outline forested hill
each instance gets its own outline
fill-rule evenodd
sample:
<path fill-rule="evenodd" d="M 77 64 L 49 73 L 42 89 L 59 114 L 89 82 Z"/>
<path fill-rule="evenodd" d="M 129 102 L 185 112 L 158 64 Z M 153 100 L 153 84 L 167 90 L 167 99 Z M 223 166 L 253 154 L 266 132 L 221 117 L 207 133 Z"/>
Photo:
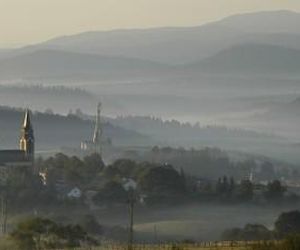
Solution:
<path fill-rule="evenodd" d="M 1 106 L 20 107 L 26 107 L 29 103 L 30 109 L 42 111 L 49 109 L 53 110 L 58 113 L 67 114 L 71 109 L 76 110 L 78 107 L 85 111 L 90 110 L 94 110 L 99 99 L 97 96 L 81 88 L 74 88 L 62 86 L 45 86 L 37 82 L 33 82 L 29 85 L 25 85 L 21 82 L 17 82 L 12 85 L 0 85 L 0 94 Z"/>
<path fill-rule="evenodd" d="M 126 129 L 131 129 L 140 133 L 159 139 L 162 141 L 167 141 L 171 145 L 184 146 L 188 147 L 195 146 L 215 146 L 220 147 L 221 144 L 238 143 L 251 139 L 251 141 L 272 140 L 277 138 L 269 134 L 264 134 L 249 130 L 237 129 L 231 129 L 224 126 L 203 126 L 198 123 L 194 124 L 188 123 L 182 123 L 176 120 L 164 120 L 157 118 L 146 116 L 126 116 L 124 117 L 120 116 L 113 119 L 109 118 L 106 118 L 108 122 Z"/>
<path fill-rule="evenodd" d="M 153 146 L 158 145 L 162 146 L 183 147 L 190 148 L 217 147 L 227 150 L 233 150 L 263 155 L 273 158 L 280 152 L 283 154 L 287 145 L 284 139 L 273 136 L 249 131 L 234 129 L 229 129 L 225 127 L 205 127 L 198 125 L 192 125 L 188 123 L 180 123 L 177 121 L 164 121 L 158 118 L 142 117 L 133 117 L 128 117 L 108 118 L 104 119 L 103 128 L 103 134 L 104 138 L 110 138 L 114 146 L 138 147 Z M 79 147 L 81 141 L 88 140 L 92 138 L 94 127 L 94 119 L 90 119 L 88 116 L 81 118 L 78 115 L 70 114 L 66 116 L 50 113 L 33 112 L 32 118 L 35 132 L 37 151 L 50 150 L 57 150 L 63 147 Z M 24 113 L 23 109 L 16 109 L 0 106 L 0 149 L 13 148 L 17 148 L 19 143 L 20 129 Z M 286 160 L 293 162 L 298 159 L 298 151 L 294 154 L 289 153 Z"/>
<path fill-rule="evenodd" d="M 62 115 L 34 112 L 32 117 L 36 140 L 37 150 L 56 150 L 61 147 L 79 147 L 81 141 L 91 139 L 94 127 L 94 122 L 90 120 L 83 120 L 74 115 L 62 116 Z M 0 149 L 9 148 L 17 148 L 20 133 L 20 129 L 23 117 L 24 110 L 5 107 L 0 107 Z M 113 144 L 118 145 L 138 145 L 142 144 L 145 145 L 150 139 L 146 136 L 140 134 L 111 124 L 107 122 L 103 125 L 104 137 L 112 139 Z"/>
<path fill-rule="evenodd" d="M 235 128 L 230 128 L 223 126 L 206 126 L 199 124 L 184 123 L 174 120 L 163 120 L 159 118 L 144 116 L 126 116 L 112 119 L 107 119 L 107 121 L 114 125 L 121 127 L 125 129 L 130 129 L 142 134 L 148 136 L 166 146 L 190 148 L 193 147 L 196 149 L 207 147 L 216 147 L 228 151 L 234 151 L 245 152 L 257 155 L 262 155 L 292 163 L 296 163 L 299 162 L 299 149 L 292 145 L 290 141 L 282 137 L 269 133 L 262 133 L 251 130 L 247 130 Z"/>

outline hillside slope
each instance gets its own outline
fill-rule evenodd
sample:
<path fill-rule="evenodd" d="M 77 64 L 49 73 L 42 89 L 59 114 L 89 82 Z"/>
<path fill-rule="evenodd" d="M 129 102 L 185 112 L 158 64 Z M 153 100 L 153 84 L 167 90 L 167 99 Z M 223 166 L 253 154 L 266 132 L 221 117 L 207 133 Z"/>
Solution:
<path fill-rule="evenodd" d="M 272 74 L 299 74 L 300 56 L 300 50 L 297 50 L 274 45 L 256 44 L 243 44 L 225 50 L 218 53 L 214 56 L 193 64 L 190 64 L 187 68 L 194 71 L 197 69 L 214 73 L 226 72 L 231 73 L 249 73 Z"/>
<path fill-rule="evenodd" d="M 291 43 L 295 48 L 300 49 L 299 37 L 297 37 L 297 43 L 293 43 L 295 36 L 300 35 L 300 14 L 295 12 L 287 11 L 269 11 L 265 12 L 251 13 L 231 16 L 215 22 L 196 27 L 170 28 L 161 28 L 134 30 L 118 30 L 105 32 L 101 31 L 88 32 L 75 35 L 56 38 L 39 45 L 43 47 L 55 47 L 67 50 L 87 52 L 110 55 L 120 55 L 128 57 L 133 57 L 175 64 L 181 64 L 203 59 L 212 55 L 222 50 L 239 44 L 248 43 L 259 43 L 259 42 L 289 46 Z"/>
<path fill-rule="evenodd" d="M 17 56 L 11 58 L 0 60 L 0 77 L 3 79 L 41 77 L 69 77 L 73 78 L 85 76 L 91 77 L 100 75 L 104 77 L 108 75 L 119 75 L 128 74 L 132 75 L 137 74 L 149 74 L 153 71 L 157 71 L 164 68 L 164 66 L 160 64 L 148 61 L 136 59 L 119 57 L 111 57 L 96 55 L 68 52 L 56 50 L 43 50 L 39 51 L 35 51 L 31 53 Z"/>
<path fill-rule="evenodd" d="M 62 147 L 79 147 L 81 141 L 88 140 L 92 137 L 94 126 L 94 122 L 89 120 L 83 120 L 75 116 L 66 116 L 51 114 L 39 113 L 35 112 L 32 117 L 35 135 L 37 150 L 57 150 Z M 4 107 L 0 107 L 0 133 L 1 149 L 6 148 L 18 148 L 18 143 L 21 123 L 23 118 L 24 110 Z M 150 142 L 150 138 L 135 132 L 112 125 L 106 122 L 103 126 L 104 137 L 111 138 L 114 145 L 137 145 L 141 144 L 144 145 Z"/>

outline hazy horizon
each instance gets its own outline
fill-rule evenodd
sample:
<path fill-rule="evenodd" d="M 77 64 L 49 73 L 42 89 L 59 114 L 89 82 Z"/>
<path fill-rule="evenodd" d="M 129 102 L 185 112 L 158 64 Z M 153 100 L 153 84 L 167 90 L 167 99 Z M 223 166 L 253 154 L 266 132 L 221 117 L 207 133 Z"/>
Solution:
<path fill-rule="evenodd" d="M 15 0 L 0 0 L 0 6 L 4 6 L 0 11 L 0 33 L 2 38 L 0 42 L 0 47 L 5 48 L 10 48 L 28 45 L 48 40 L 55 37 L 75 34 L 83 32 L 101 30 L 101 31 L 121 29 L 138 29 L 160 27 L 173 27 L 196 26 L 211 22 L 233 15 L 253 12 L 283 10 L 300 11 L 300 2 L 292 0 L 281 2 L 270 0 L 262 2 L 257 0 L 253 1 L 242 1 L 234 0 L 229 3 L 225 0 L 217 1 L 177 0 L 165 0 L 161 1 L 155 0 L 130 0 L 125 3 L 109 0 L 102 0 L 100 1 L 92 0 L 87 4 L 81 0 L 70 0 L 54 1 L 46 0 L 42 1 L 34 0 L 29 0 L 22 2 Z"/>
<path fill-rule="evenodd" d="M 191 249 L 248 249 L 263 241 L 262 247 L 272 246 L 287 250 L 285 236 L 292 232 L 298 234 L 296 240 L 300 243 L 300 208 L 300 172 L 300 0 L 88 0 L 0 0 L 0 203 L 1 209 L 0 232 L 0 249 L 87 249 L 120 249 L 128 245 L 128 249 L 182 249 L 187 247 Z"/>

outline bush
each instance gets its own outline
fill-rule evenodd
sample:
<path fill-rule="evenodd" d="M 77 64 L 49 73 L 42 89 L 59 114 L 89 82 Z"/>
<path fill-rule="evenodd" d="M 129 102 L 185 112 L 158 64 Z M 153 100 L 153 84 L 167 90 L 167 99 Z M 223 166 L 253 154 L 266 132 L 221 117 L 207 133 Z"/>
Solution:
<path fill-rule="evenodd" d="M 242 240 L 249 241 L 266 240 L 270 240 L 272 237 L 272 232 L 268 230 L 265 226 L 257 224 L 248 224 L 243 228 L 235 228 L 224 231 L 222 235 L 222 239 L 225 240 Z"/>
<path fill-rule="evenodd" d="M 108 181 L 104 186 L 93 198 L 94 202 L 97 204 L 101 205 L 105 204 L 122 203 L 126 203 L 126 202 L 128 198 L 128 194 L 120 183 L 113 181 Z"/>
<path fill-rule="evenodd" d="M 300 211 L 294 210 L 296 211 L 291 211 L 286 213 L 282 213 L 278 218 L 275 223 L 275 228 L 277 234 L 278 232 L 279 236 L 282 236 L 292 234 L 296 234 L 300 233 Z"/>
<path fill-rule="evenodd" d="M 283 250 L 299 250 L 300 248 L 300 235 L 291 235 L 287 237 L 283 242 L 281 248 Z"/>
<path fill-rule="evenodd" d="M 148 194 L 154 194 L 167 195 L 165 196 L 172 195 L 181 195 L 185 194 L 186 189 L 184 181 L 180 175 L 172 166 L 168 165 L 153 167 L 148 169 L 140 176 L 138 184 L 142 191 Z"/>
<path fill-rule="evenodd" d="M 91 234 L 96 235 L 102 235 L 103 233 L 103 228 L 98 222 L 96 218 L 92 215 L 87 215 L 83 217 L 80 224 L 84 229 L 84 230 Z"/>
<path fill-rule="evenodd" d="M 0 240 L 0 250 L 7 250 L 18 249 L 18 245 L 9 237 L 2 237 Z"/>
<path fill-rule="evenodd" d="M 67 225 L 65 226 L 57 224 L 49 219 L 37 218 L 31 218 L 20 222 L 15 229 L 10 235 L 11 240 L 17 247 L 12 249 L 28 250 L 39 249 L 51 249 L 69 247 L 80 247 L 82 243 L 95 245 L 96 243 L 93 239 L 89 237 L 85 231 L 78 225 Z"/>

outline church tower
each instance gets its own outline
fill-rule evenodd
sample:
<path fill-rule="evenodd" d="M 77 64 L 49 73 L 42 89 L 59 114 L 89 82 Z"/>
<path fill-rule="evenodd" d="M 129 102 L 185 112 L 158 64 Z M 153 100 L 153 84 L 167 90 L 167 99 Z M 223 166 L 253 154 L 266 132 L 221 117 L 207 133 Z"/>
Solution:
<path fill-rule="evenodd" d="M 34 138 L 34 133 L 33 128 L 31 122 L 30 115 L 30 111 L 27 109 L 25 113 L 25 115 L 21 130 L 20 145 L 20 150 L 24 151 L 26 155 L 27 158 L 32 161 L 34 160 L 34 143 L 35 145 Z"/>

